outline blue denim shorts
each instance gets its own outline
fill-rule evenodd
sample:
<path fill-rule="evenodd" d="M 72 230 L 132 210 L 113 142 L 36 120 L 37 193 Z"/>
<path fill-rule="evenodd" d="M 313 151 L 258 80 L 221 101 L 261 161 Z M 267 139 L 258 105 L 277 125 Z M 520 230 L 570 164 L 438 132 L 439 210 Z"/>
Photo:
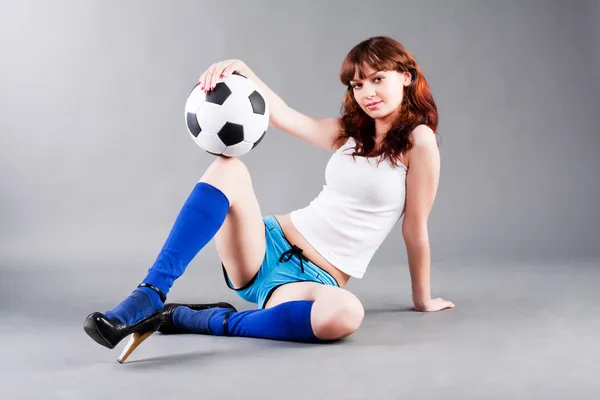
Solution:
<path fill-rule="evenodd" d="M 224 277 L 228 287 L 236 291 L 241 298 L 249 302 L 257 304 L 260 309 L 264 308 L 272 293 L 279 287 L 288 283 L 308 281 L 339 287 L 337 281 L 328 273 L 302 255 L 302 249 L 289 243 L 285 237 L 278 221 L 274 216 L 267 216 L 263 218 L 265 226 L 266 250 L 263 261 L 256 275 L 246 285 L 238 289 L 234 288 L 222 263 Z"/>

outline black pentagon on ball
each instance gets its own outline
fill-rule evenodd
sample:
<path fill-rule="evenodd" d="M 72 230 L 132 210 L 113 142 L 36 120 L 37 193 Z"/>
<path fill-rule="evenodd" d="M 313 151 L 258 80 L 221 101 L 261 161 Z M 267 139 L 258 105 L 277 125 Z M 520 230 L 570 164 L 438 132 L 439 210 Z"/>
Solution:
<path fill-rule="evenodd" d="M 206 94 L 206 102 L 213 103 L 218 105 L 222 105 L 232 93 L 229 87 L 223 82 L 220 82 L 216 84 L 214 89 L 210 91 Z"/>
<path fill-rule="evenodd" d="M 266 107 L 264 98 L 256 91 L 254 91 L 249 97 L 250 102 L 252 106 L 253 112 L 256 114 L 264 115 L 266 110 Z"/>
<path fill-rule="evenodd" d="M 194 137 L 197 137 L 202 130 L 198 123 L 197 119 L 196 114 L 188 112 L 187 115 L 186 119 L 187 127 Z"/>
<path fill-rule="evenodd" d="M 226 146 L 230 146 L 242 142 L 244 137 L 243 132 L 243 127 L 242 125 L 229 122 L 226 122 L 217 134 L 221 140 Z"/>

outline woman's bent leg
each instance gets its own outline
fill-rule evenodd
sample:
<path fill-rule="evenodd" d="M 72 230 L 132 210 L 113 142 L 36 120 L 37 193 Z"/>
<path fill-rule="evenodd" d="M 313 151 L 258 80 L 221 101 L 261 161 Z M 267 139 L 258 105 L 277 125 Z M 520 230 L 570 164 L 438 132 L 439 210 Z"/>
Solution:
<path fill-rule="evenodd" d="M 253 251 L 247 251 L 253 261 L 261 251 L 264 256 L 264 226 L 259 212 L 244 212 L 248 195 L 244 189 L 249 186 L 249 175 L 243 163 L 239 159 L 219 157 L 209 167 L 184 204 L 161 251 L 139 287 L 117 307 L 105 313 L 107 318 L 129 325 L 157 311 L 163 306 L 166 296 L 175 280 L 183 274 L 187 266 L 201 249 L 220 231 L 221 243 L 233 242 L 227 235 L 239 237 L 240 247 L 226 250 L 244 253 L 244 248 L 241 244 L 252 247 L 253 242 L 257 242 Z M 241 231 L 247 234 L 240 234 L 240 226 L 250 226 Z M 260 228 L 253 220 L 260 220 Z M 252 274 L 252 270 L 238 275 Z M 247 262 L 246 265 L 253 265 L 253 262 Z M 258 269 L 260 262 L 253 267 Z"/>
<path fill-rule="evenodd" d="M 234 287 L 238 288 L 247 284 L 257 273 L 264 258 L 266 249 L 265 228 L 259 204 L 254 191 L 250 174 L 245 164 L 236 158 L 219 160 L 209 167 L 201 180 L 219 187 L 227 196 L 230 200 L 231 204 L 227 217 L 215 237 L 215 242 L 217 253 L 227 272 L 228 276 Z"/>

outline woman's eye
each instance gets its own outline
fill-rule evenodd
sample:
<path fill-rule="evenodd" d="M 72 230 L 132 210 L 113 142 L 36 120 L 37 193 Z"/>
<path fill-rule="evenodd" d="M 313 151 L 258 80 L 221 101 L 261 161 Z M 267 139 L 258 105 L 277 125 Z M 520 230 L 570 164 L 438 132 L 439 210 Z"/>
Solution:
<path fill-rule="evenodd" d="M 383 80 L 383 77 L 377 77 L 376 76 L 375 81 L 379 80 L 379 81 Z"/>

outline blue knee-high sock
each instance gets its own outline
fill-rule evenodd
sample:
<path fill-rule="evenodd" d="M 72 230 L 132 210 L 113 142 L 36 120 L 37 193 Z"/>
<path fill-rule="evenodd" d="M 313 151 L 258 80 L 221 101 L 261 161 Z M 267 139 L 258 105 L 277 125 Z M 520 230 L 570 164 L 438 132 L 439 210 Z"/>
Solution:
<path fill-rule="evenodd" d="M 228 313 L 228 335 L 288 341 L 307 342 L 317 342 L 321 341 L 314 335 L 310 319 L 313 301 L 300 300 L 287 302 L 268 309 L 253 310 L 231 313 L 230 309 L 219 308 L 195 311 L 183 306 L 176 308 L 173 314 L 173 322 L 176 327 L 195 333 L 218 335 L 224 335 L 223 324 L 224 319 Z"/>
<path fill-rule="evenodd" d="M 224 193 L 217 188 L 205 182 L 198 182 L 187 199 L 179 213 L 168 237 L 155 261 L 148 271 L 147 275 L 142 282 L 150 284 L 158 288 L 166 296 L 176 279 L 183 274 L 187 266 L 197 254 L 214 236 L 222 225 L 228 212 L 230 204 Z M 125 324 L 131 324 L 163 307 L 163 302 L 154 290 L 144 287 L 137 289 L 119 305 L 104 314 L 110 319 L 115 319 Z"/>

